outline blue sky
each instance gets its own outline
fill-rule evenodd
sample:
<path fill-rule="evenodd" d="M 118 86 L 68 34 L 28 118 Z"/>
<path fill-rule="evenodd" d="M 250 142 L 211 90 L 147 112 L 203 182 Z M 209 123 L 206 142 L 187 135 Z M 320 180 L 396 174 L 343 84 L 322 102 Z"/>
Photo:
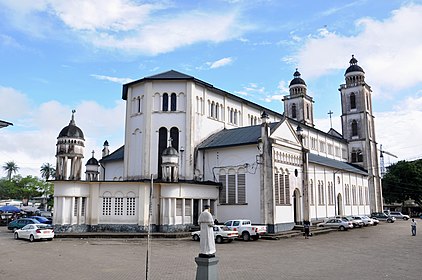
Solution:
<path fill-rule="evenodd" d="M 76 109 L 76 124 L 84 131 L 86 139 L 86 160 L 94 149 L 98 158 L 105 140 L 109 141 L 111 150 L 118 149 L 124 142 L 124 103 L 121 97 L 122 84 L 172 69 L 191 75 L 222 89 L 279 112 L 283 112 L 282 96 L 286 95 L 294 71 L 297 67 L 308 86 L 308 92 L 313 98 L 317 128 L 327 132 L 329 128 L 328 110 L 333 111 L 333 127 L 340 131 L 340 102 L 338 88 L 344 81 L 344 72 L 353 53 L 366 73 L 366 81 L 373 89 L 373 103 L 378 143 L 401 160 L 408 160 L 422 157 L 422 82 L 422 1 L 369 0 L 347 1 L 284 1 L 261 0 L 167 1 L 94 0 L 76 1 L 38 0 L 28 1 L 0 0 L 0 119 L 14 124 L 0 131 L 0 164 L 13 159 L 20 168 L 20 174 L 39 176 L 39 168 L 45 162 L 55 163 L 55 144 L 59 131 L 69 123 L 72 109 Z M 398 159 L 386 158 L 387 164 Z"/>

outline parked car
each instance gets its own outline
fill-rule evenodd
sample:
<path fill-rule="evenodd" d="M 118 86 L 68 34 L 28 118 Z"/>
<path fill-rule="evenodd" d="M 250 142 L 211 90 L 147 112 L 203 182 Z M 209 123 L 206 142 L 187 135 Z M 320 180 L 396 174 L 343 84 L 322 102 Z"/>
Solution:
<path fill-rule="evenodd" d="M 27 218 L 22 218 L 15 220 L 9 223 L 7 228 L 14 231 L 18 229 L 20 229 L 29 224 L 39 224 L 39 221 L 35 219 Z"/>
<path fill-rule="evenodd" d="M 243 239 L 245 241 L 249 241 L 250 239 L 254 240 L 254 241 L 259 239 L 260 237 L 266 233 L 267 229 L 265 225 L 252 225 L 250 220 L 241 219 L 237 219 L 235 220 L 229 220 L 224 223 L 224 225 L 230 229 L 238 232 L 239 237 Z"/>
<path fill-rule="evenodd" d="M 223 243 L 224 241 L 231 242 L 238 237 L 238 232 L 236 231 L 231 230 L 224 226 L 216 225 L 213 227 L 213 231 L 216 243 Z M 200 240 L 200 231 L 196 231 L 191 233 L 192 237 L 193 240 L 198 241 Z"/>
<path fill-rule="evenodd" d="M 14 233 L 14 238 L 17 239 L 27 239 L 32 242 L 36 240 L 44 239 L 51 240 L 54 238 L 54 229 L 50 226 L 52 225 L 42 224 L 29 224 L 20 229 L 16 230 Z"/>
<path fill-rule="evenodd" d="M 353 228 L 360 228 L 364 226 L 364 224 L 361 219 L 355 219 L 351 216 L 345 216 L 341 217 L 337 216 L 336 218 L 341 218 L 351 222 L 353 226 Z"/>
<path fill-rule="evenodd" d="M 379 220 L 378 219 L 374 217 L 370 217 L 370 220 L 371 218 L 374 223 L 373 225 L 375 226 L 379 224 Z"/>
<path fill-rule="evenodd" d="M 359 215 L 357 216 L 353 216 L 351 217 L 357 220 L 361 220 L 362 221 L 364 226 L 374 225 L 374 221 L 370 218 L 367 216 L 363 216 Z"/>
<path fill-rule="evenodd" d="M 375 213 L 371 213 L 371 218 L 374 217 L 380 221 L 385 221 L 389 223 L 393 223 L 396 219 L 395 217 L 389 216 L 382 212 L 373 212 Z"/>
<path fill-rule="evenodd" d="M 411 218 L 407 215 L 400 213 L 402 212 L 391 211 L 390 214 L 390 216 L 395 217 L 396 219 L 400 219 L 407 220 Z"/>
<path fill-rule="evenodd" d="M 343 231 L 346 230 L 354 228 L 352 222 L 342 218 L 334 218 L 318 224 L 318 227 L 327 227 L 336 228 Z"/>
<path fill-rule="evenodd" d="M 27 218 L 30 218 L 35 219 L 39 221 L 39 223 L 46 224 L 51 224 L 52 222 L 51 220 L 45 217 L 41 216 L 31 216 Z"/>

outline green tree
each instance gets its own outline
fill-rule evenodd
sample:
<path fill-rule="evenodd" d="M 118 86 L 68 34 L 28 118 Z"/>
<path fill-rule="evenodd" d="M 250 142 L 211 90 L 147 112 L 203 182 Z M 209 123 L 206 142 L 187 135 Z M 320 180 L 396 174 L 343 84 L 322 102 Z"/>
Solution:
<path fill-rule="evenodd" d="M 410 199 L 414 200 L 417 204 L 422 205 L 422 160 L 410 161 L 412 162 L 404 161 L 400 161 L 392 165 L 387 168 L 387 172 L 382 180 L 383 196 L 387 203 L 392 203 L 397 202 L 402 203 L 406 200 Z"/>
<path fill-rule="evenodd" d="M 8 180 L 11 180 L 12 176 L 12 173 L 18 173 L 16 172 L 20 169 L 14 161 L 8 161 L 10 162 L 6 162 L 3 166 L 3 169 L 7 172 L 7 176 Z"/>
<path fill-rule="evenodd" d="M 41 167 L 40 169 L 41 177 L 48 181 L 51 178 L 55 178 L 55 173 L 56 171 L 52 164 L 48 163 L 44 163 Z"/>

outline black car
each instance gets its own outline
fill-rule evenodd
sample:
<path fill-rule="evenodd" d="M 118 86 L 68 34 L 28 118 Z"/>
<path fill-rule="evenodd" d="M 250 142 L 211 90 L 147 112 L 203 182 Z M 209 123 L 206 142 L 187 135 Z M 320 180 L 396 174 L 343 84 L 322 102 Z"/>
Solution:
<path fill-rule="evenodd" d="M 380 221 L 385 221 L 389 223 L 393 223 L 396 219 L 397 218 L 384 214 L 386 213 L 380 212 L 374 212 L 373 214 L 372 212 L 370 217 L 373 218 L 373 217 Z"/>

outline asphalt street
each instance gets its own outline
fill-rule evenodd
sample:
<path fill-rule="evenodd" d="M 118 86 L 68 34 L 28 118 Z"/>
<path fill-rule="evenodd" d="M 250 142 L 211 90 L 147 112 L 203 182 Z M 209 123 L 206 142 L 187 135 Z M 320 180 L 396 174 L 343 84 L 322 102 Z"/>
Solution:
<path fill-rule="evenodd" d="M 263 280 L 274 279 L 389 279 L 400 280 L 405 279 L 422 280 L 422 231 L 412 238 L 410 230 L 410 221 L 398 221 L 393 224 L 382 223 L 375 227 L 369 227 L 341 232 L 332 232 L 305 239 L 301 236 L 281 240 L 235 241 L 228 244 L 217 244 L 217 255 L 220 260 L 218 266 L 220 280 L 243 279 Z M 0 226 L 0 279 L 38 280 L 63 279 L 93 280 L 146 279 L 145 265 L 147 245 L 146 239 L 95 238 L 83 239 L 56 238 L 52 241 L 30 242 L 22 240 L 14 240 L 12 232 Z M 151 239 L 148 279 L 160 280 L 167 279 L 195 279 L 196 265 L 194 259 L 199 253 L 199 243 L 186 238 L 181 239 Z M 422 220 L 417 219 L 418 225 L 422 229 Z"/>

